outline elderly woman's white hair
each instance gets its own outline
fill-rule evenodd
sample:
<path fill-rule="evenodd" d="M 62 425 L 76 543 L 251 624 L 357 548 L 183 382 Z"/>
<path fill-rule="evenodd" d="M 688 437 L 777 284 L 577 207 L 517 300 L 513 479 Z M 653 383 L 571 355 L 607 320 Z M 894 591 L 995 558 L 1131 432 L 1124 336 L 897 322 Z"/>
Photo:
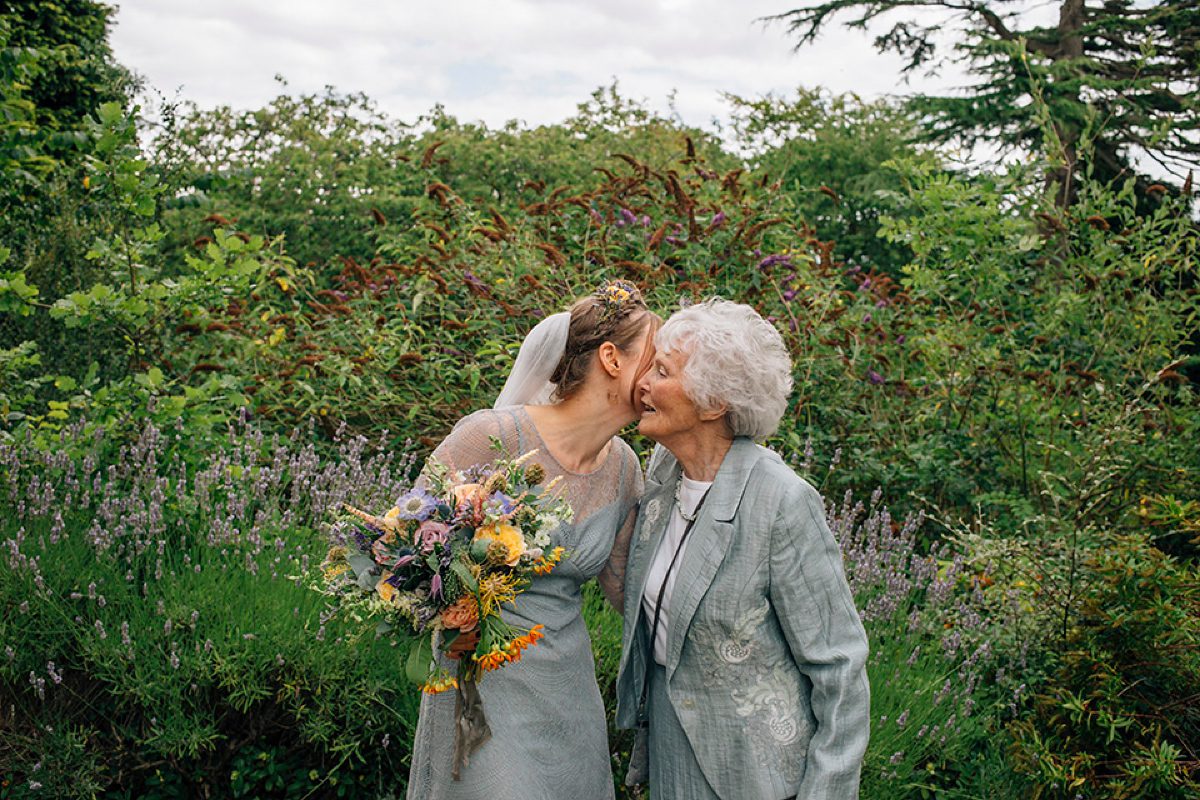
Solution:
<path fill-rule="evenodd" d="M 688 355 L 681 379 L 685 392 L 701 412 L 727 408 L 725 419 L 732 435 L 749 437 L 761 441 L 777 430 L 793 386 L 792 364 L 779 331 L 750 307 L 716 297 L 687 307 L 673 314 L 655 336 L 655 346 L 665 352 L 678 352 Z"/>

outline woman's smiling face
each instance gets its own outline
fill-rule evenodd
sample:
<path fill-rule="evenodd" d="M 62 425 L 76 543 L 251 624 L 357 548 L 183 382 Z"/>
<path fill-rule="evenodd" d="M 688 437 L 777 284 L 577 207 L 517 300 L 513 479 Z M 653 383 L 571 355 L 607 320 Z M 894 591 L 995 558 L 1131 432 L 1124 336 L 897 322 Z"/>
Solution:
<path fill-rule="evenodd" d="M 702 421 L 697 408 L 684 389 L 682 380 L 688 354 L 675 350 L 670 352 L 656 351 L 652 366 L 642 377 L 639 383 L 641 401 L 644 407 L 639 425 L 639 432 L 657 442 L 668 441 L 674 436 L 691 431 Z"/>

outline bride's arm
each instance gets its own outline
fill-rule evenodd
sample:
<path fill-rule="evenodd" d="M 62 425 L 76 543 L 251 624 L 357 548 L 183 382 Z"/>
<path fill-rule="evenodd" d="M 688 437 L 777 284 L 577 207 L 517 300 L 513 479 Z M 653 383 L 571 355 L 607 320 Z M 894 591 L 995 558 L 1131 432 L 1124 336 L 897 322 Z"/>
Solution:
<path fill-rule="evenodd" d="M 619 614 L 623 614 L 624 596 L 624 587 L 628 554 L 637 516 L 637 502 L 642 492 L 644 483 L 639 462 L 631 449 L 626 448 L 627 466 L 631 476 L 621 488 L 630 501 L 627 505 L 623 505 L 627 510 L 614 539 L 614 543 L 608 560 L 598 577 L 599 584 L 609 603 Z"/>

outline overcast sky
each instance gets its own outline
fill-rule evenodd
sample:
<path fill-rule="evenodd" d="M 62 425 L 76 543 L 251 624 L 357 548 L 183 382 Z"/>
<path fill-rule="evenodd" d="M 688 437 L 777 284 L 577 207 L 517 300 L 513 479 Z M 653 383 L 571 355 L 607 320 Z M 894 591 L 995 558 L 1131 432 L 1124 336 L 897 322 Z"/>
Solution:
<path fill-rule="evenodd" d="M 193 101 L 202 107 L 261 108 L 282 91 L 294 94 L 321 92 L 327 84 L 344 93 L 363 92 L 392 118 L 411 123 L 438 103 L 462 122 L 482 122 L 495 129 L 513 118 L 528 126 L 561 122 L 597 88 L 618 81 L 621 96 L 645 102 L 660 113 L 668 113 L 670 96 L 683 122 L 705 128 L 729 112 L 722 91 L 757 98 L 769 92 L 789 97 L 797 87 L 824 87 L 836 93 L 853 92 L 867 98 L 910 91 L 899 79 L 899 59 L 874 52 L 869 35 L 831 28 L 820 42 L 796 52 L 783 24 L 764 24 L 760 18 L 793 8 L 790 0 L 312 0 L 115 0 L 118 8 L 110 41 L 119 62 L 141 74 L 164 97 Z M 277 74 L 288 82 L 285 90 L 276 80 Z"/>

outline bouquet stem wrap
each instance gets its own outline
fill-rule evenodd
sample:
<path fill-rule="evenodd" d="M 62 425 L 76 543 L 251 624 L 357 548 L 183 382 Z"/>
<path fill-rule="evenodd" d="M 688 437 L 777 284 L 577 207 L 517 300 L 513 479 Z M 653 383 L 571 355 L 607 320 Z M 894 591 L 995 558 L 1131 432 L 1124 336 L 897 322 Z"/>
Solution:
<path fill-rule="evenodd" d="M 461 780 L 461 771 L 469 762 L 469 757 L 492 737 L 491 731 L 486 719 L 477 684 L 474 679 L 464 676 L 457 683 L 455 709 L 455 737 L 452 770 L 452 778 L 456 781 Z"/>

